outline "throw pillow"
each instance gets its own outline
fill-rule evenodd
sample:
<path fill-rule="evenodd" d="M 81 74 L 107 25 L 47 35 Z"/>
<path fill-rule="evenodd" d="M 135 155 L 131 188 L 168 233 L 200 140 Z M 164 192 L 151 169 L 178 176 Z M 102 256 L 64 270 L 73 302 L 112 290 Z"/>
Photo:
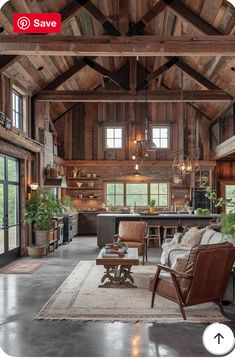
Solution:
<path fill-rule="evenodd" d="M 203 235 L 206 230 L 205 228 L 203 229 L 198 229 L 197 227 L 193 227 L 193 228 L 186 232 L 181 241 L 181 245 L 191 247 L 195 245 L 199 245 L 201 241 Z"/>
<path fill-rule="evenodd" d="M 171 268 L 176 271 L 182 273 L 184 273 L 187 265 L 189 253 L 181 255 L 180 255 L 172 266 Z"/>

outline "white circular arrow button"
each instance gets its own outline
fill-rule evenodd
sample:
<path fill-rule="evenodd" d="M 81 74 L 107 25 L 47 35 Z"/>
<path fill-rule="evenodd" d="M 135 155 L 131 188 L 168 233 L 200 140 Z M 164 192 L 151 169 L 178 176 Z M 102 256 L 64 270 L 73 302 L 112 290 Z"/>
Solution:
<path fill-rule="evenodd" d="M 202 341 L 203 339 L 203 344 L 207 351 L 212 354 L 217 355 L 223 355 L 227 354 L 233 350 L 235 343 L 235 338 L 233 332 L 227 325 L 219 323 L 213 323 L 206 328 L 203 334 Z"/>

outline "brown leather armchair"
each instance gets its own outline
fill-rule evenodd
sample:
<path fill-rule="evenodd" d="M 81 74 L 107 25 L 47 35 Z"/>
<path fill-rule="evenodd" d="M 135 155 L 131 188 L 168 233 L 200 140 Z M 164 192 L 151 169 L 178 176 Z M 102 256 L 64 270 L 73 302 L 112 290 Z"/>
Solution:
<path fill-rule="evenodd" d="M 212 301 L 218 304 L 222 313 L 223 313 L 222 299 L 224 295 L 235 259 L 235 248 L 232 244 L 226 243 L 220 244 L 194 246 L 191 251 L 187 259 L 177 261 L 176 270 L 159 264 L 155 275 L 154 280 L 150 281 L 150 289 L 152 289 L 152 296 L 151 307 L 153 308 L 156 294 L 178 303 L 180 309 L 183 317 L 186 321 L 186 317 L 184 307 L 200 304 Z M 161 271 L 168 273 L 165 277 L 161 277 Z"/>
<path fill-rule="evenodd" d="M 147 236 L 148 227 L 147 223 L 142 221 L 120 221 L 117 235 L 114 236 L 115 240 L 121 240 L 119 241 L 124 242 L 131 248 L 138 248 L 138 251 L 139 255 L 143 255 L 143 265 L 144 263 L 145 256 L 147 262 L 147 242 L 148 234 Z"/>

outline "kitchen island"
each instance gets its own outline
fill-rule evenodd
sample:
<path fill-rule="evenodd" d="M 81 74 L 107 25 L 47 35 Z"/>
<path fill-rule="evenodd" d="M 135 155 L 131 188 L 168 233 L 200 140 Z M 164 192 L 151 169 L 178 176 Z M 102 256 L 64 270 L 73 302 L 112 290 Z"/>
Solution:
<path fill-rule="evenodd" d="M 175 225 L 180 227 L 188 225 L 191 226 L 204 226 L 208 225 L 211 220 L 214 219 L 220 218 L 220 215 L 216 214 L 213 214 L 205 216 L 201 216 L 193 214 L 158 214 L 138 214 L 102 213 L 97 216 L 97 246 L 102 247 L 108 243 L 112 242 L 114 235 L 118 233 L 118 227 L 120 221 L 145 221 L 151 225 L 159 225 L 162 227 L 165 225 Z"/>

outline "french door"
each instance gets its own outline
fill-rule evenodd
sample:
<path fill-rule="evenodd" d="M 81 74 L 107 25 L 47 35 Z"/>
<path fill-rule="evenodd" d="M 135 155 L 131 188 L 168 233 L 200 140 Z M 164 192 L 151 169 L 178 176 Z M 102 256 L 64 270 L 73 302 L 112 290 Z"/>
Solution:
<path fill-rule="evenodd" d="M 20 226 L 19 203 L 19 162 L 17 159 L 3 155 L 0 155 L 0 266 L 5 264 L 15 259 L 19 255 L 20 251 Z"/>

